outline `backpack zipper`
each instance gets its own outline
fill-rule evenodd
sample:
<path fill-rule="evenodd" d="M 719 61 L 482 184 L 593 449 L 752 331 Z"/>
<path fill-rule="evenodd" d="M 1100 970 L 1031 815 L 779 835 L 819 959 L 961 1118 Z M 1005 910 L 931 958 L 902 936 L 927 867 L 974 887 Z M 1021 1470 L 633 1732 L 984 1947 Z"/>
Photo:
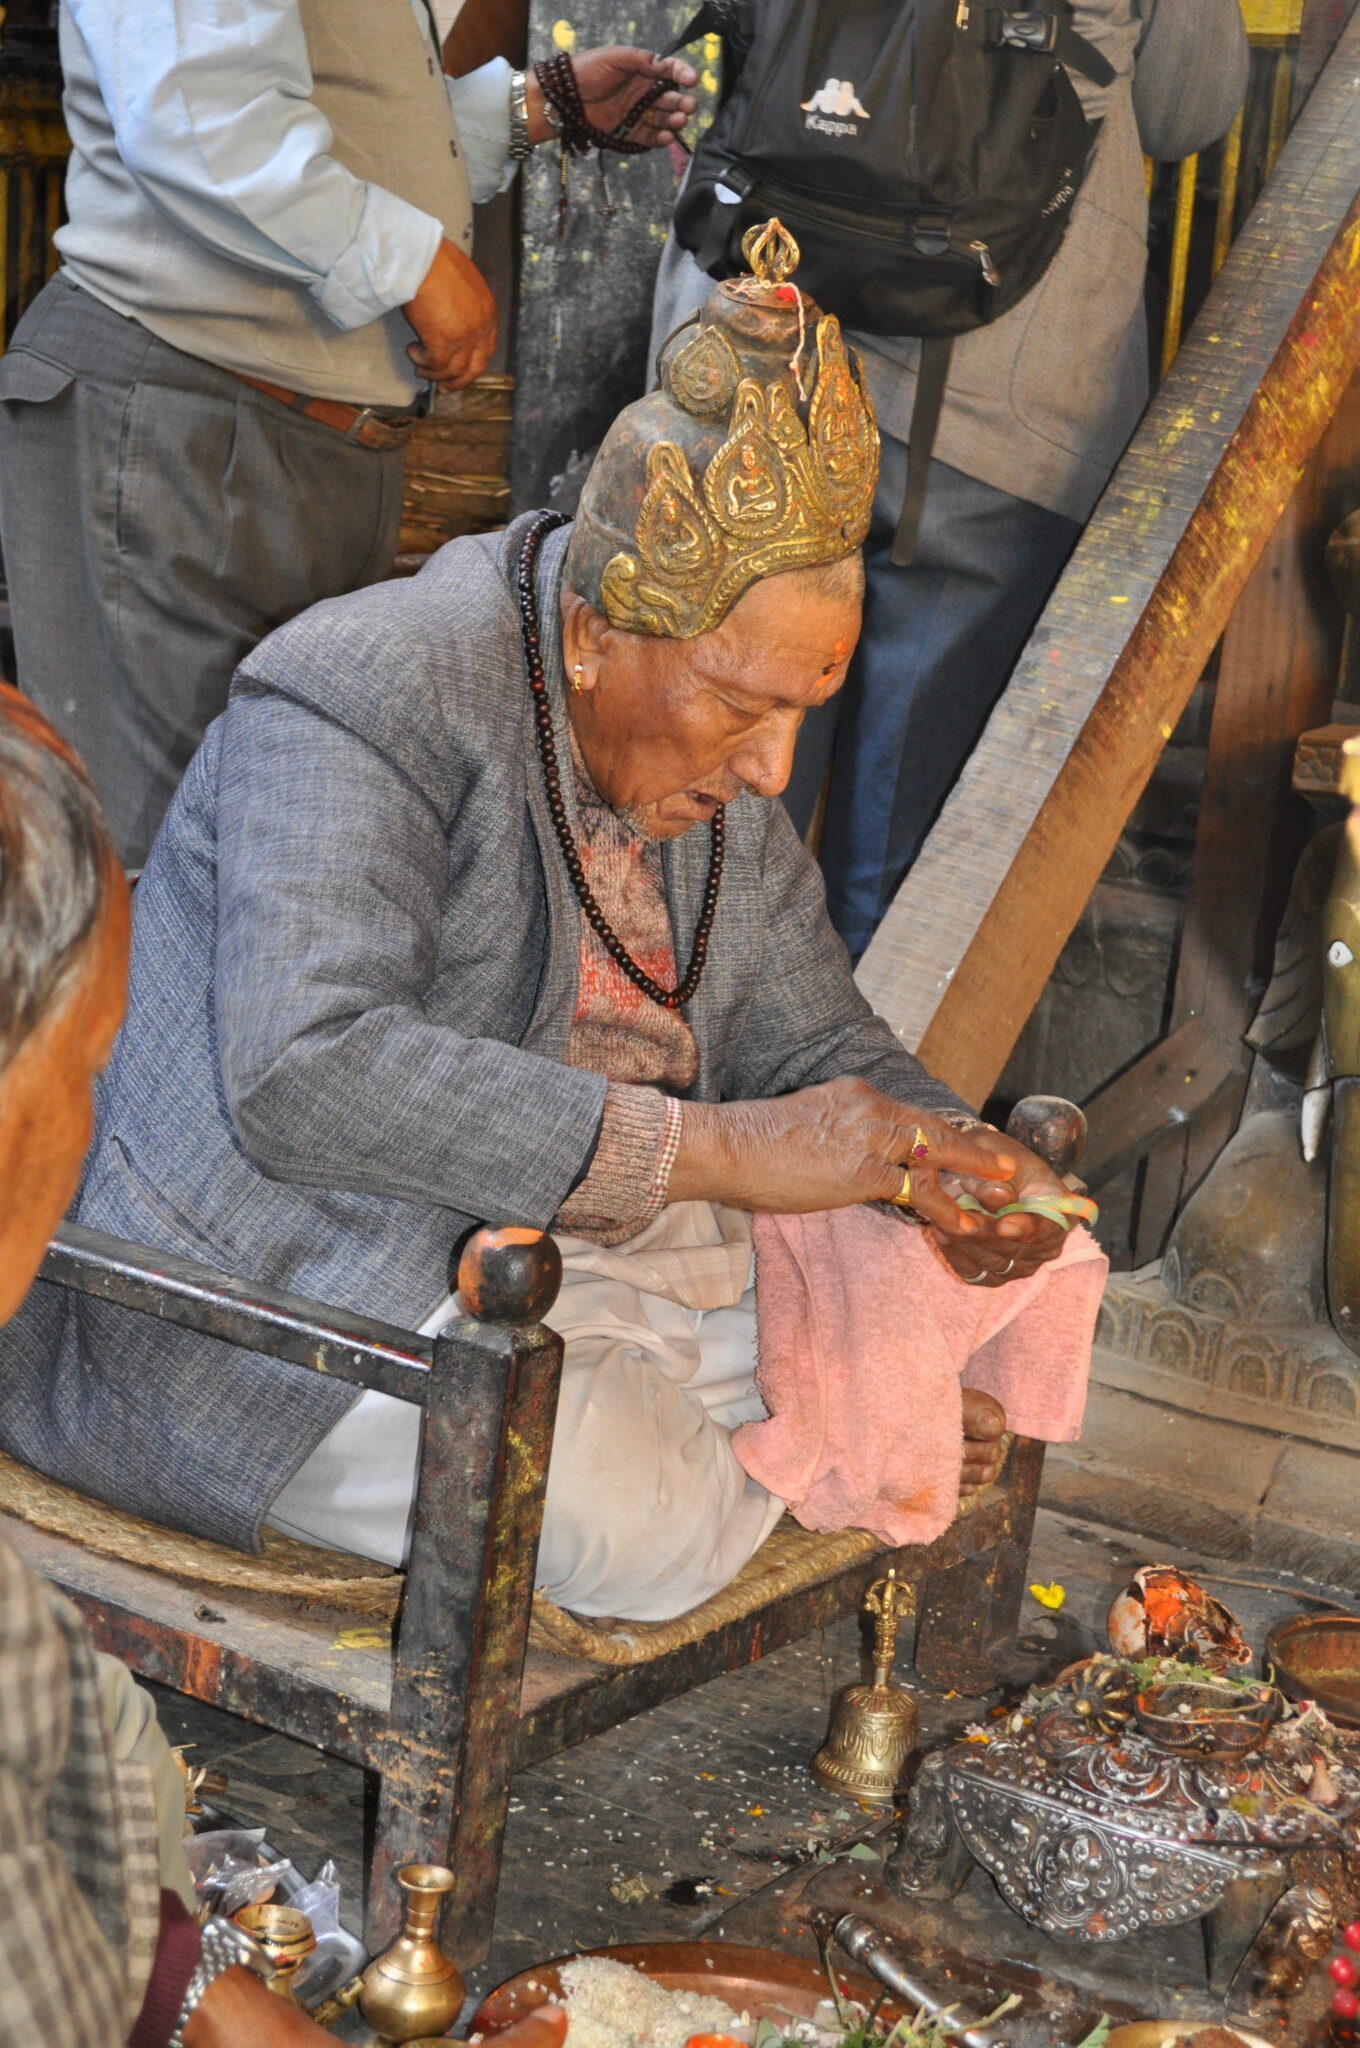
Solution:
<path fill-rule="evenodd" d="M 909 218 L 867 213 L 848 206 L 843 208 L 821 200 L 799 188 L 768 178 L 762 178 L 755 182 L 765 198 L 777 208 L 784 206 L 799 210 L 830 227 L 843 227 L 851 221 L 857 231 L 897 245 L 909 253 L 910 225 Z M 993 289 L 1000 285 L 1000 275 L 987 244 L 979 239 L 965 244 L 968 254 L 977 260 L 985 284 Z M 953 256 L 962 253 L 957 245 L 952 245 L 948 253 Z"/>
<path fill-rule="evenodd" d="M 853 227 L 856 232 L 889 242 L 911 254 L 910 237 L 913 216 L 872 213 L 850 204 L 840 206 L 820 199 L 801 188 L 767 177 L 760 177 L 750 189 L 760 191 L 764 199 L 777 209 L 782 206 L 797 210 L 831 228 Z M 970 253 L 976 255 L 981 245 L 969 245 Z M 955 245 L 948 253 L 956 256 L 961 253 Z M 985 261 L 991 266 L 989 253 Z"/>
<path fill-rule="evenodd" d="M 971 252 L 977 256 L 984 282 L 990 287 L 995 288 L 1000 284 L 1000 275 L 993 261 L 988 245 L 981 240 L 973 240 L 968 245 Z"/>

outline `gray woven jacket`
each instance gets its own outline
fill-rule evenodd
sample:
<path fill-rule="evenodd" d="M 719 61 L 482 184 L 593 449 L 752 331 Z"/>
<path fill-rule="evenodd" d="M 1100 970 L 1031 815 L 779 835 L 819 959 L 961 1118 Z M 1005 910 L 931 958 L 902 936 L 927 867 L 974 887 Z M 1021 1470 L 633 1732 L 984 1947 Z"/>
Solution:
<path fill-rule="evenodd" d="M 417 576 L 319 605 L 268 638 L 238 673 L 227 712 L 211 728 L 167 816 L 137 894 L 129 1016 L 100 1092 L 96 1138 L 78 1210 L 81 1222 L 409 1327 L 440 1297 L 451 1244 L 473 1218 L 547 1227 L 582 1169 L 598 1130 L 606 1079 L 563 1064 L 576 996 L 581 924 L 545 804 L 507 565 L 522 524 L 504 534 L 452 542 Z M 40 1285 L 0 1341 L 0 1445 L 13 1455 L 115 1505 L 237 1545 L 254 1545 L 266 1507 L 355 1395 L 322 1377 Z M 821 881 L 778 803 L 744 797 L 729 807 L 726 862 L 706 976 L 688 1013 L 698 1044 L 697 1098 L 765 1097 L 856 1073 L 905 1101 L 958 1107 L 867 1009 L 825 914 Z M 708 865 L 708 833 L 697 830 L 666 846 L 663 864 L 680 960 L 686 959 Z M 557 614 L 564 534 L 544 547 L 539 588 L 561 759 L 567 752 Z"/>

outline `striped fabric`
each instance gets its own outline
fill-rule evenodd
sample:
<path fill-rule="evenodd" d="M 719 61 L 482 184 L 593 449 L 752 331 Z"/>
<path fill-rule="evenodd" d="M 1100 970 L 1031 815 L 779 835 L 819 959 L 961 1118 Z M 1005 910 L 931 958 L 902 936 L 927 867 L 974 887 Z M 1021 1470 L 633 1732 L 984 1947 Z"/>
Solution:
<path fill-rule="evenodd" d="M 155 1810 L 148 1774 L 135 1766 L 115 1766 L 100 1709 L 93 1644 L 73 1607 L 28 1570 L 9 1547 L 0 1541 L 0 1980 L 3 1984 L 0 2040 L 59 2048 L 121 2048 L 137 2016 L 151 1969 L 159 1929 L 160 1887 Z"/>

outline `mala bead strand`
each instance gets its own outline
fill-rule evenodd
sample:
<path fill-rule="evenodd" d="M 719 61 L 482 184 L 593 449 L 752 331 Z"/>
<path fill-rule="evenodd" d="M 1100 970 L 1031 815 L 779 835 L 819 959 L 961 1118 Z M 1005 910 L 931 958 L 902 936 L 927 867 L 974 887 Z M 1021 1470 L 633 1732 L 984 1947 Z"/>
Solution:
<path fill-rule="evenodd" d="M 669 83 L 665 78 L 656 80 L 638 100 L 615 130 L 607 133 L 593 126 L 586 114 L 573 61 L 566 52 L 535 63 L 534 73 L 543 91 L 546 106 L 555 118 L 559 144 L 559 183 L 557 209 L 557 239 L 565 238 L 569 214 L 568 163 L 570 155 L 586 156 L 593 150 L 599 151 L 598 164 L 602 203 L 606 220 L 614 220 L 617 212 L 609 190 L 605 158 L 608 149 L 621 154 L 644 154 L 650 145 L 631 138 L 631 132 L 645 113 L 666 93 Z"/>
<path fill-rule="evenodd" d="M 562 150 L 585 157 L 593 148 L 625 154 L 644 154 L 651 145 L 631 138 L 631 132 L 645 113 L 670 89 L 668 79 L 656 79 L 613 131 L 605 132 L 593 126 L 586 113 L 572 57 L 563 51 L 536 63 L 532 68 L 546 100 L 559 117 Z"/>
<path fill-rule="evenodd" d="M 526 671 L 532 698 L 536 739 L 550 816 L 576 898 L 585 917 L 611 958 L 637 987 L 661 1008 L 678 1009 L 693 998 L 703 976 L 722 875 L 725 847 L 725 813 L 720 806 L 712 821 L 710 862 L 688 969 L 676 988 L 668 990 L 638 965 L 618 938 L 591 889 L 569 823 L 562 788 L 542 654 L 535 582 L 536 563 L 543 541 L 551 531 L 567 522 L 562 514 L 545 511 L 531 526 L 521 549 L 516 580 Z"/>

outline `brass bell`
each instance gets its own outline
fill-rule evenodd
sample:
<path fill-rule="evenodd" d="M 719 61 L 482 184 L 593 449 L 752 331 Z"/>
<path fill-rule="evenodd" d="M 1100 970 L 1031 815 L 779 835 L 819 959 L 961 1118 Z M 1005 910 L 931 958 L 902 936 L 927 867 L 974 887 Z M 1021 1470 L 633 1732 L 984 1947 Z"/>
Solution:
<path fill-rule="evenodd" d="M 898 1581 L 894 1570 L 870 1585 L 863 1605 L 875 1618 L 873 1685 L 858 1684 L 845 1689 L 836 1702 L 826 1743 L 813 1759 L 812 1770 L 819 1783 L 832 1793 L 886 1808 L 894 1803 L 902 1769 L 917 1744 L 918 1720 L 915 1699 L 891 1680 L 898 1632 L 903 1619 L 914 1612 L 914 1589 Z"/>

